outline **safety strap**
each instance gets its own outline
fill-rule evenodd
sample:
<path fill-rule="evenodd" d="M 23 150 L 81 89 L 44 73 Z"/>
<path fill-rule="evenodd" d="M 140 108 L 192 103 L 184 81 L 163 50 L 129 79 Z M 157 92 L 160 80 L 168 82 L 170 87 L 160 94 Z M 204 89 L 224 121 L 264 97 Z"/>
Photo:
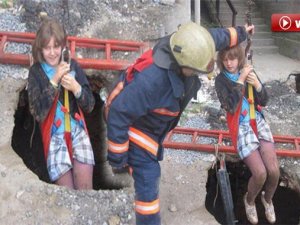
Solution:
<path fill-rule="evenodd" d="M 70 132 L 71 130 L 70 121 L 70 117 L 69 110 L 70 112 L 69 101 L 69 95 L 68 90 L 64 89 L 64 106 L 66 110 L 65 113 L 65 130 L 66 132 Z"/>
<path fill-rule="evenodd" d="M 65 117 L 65 138 L 68 149 L 69 154 L 70 158 L 71 162 L 72 160 L 72 151 L 71 134 L 71 129 L 70 112 L 69 99 L 69 95 L 68 90 L 64 89 L 64 108 L 66 109 L 64 113 Z"/>
<path fill-rule="evenodd" d="M 250 84 L 248 84 L 248 100 L 250 107 L 250 124 L 255 134 L 257 135 L 258 131 L 257 133 L 256 117 L 254 101 L 253 86 Z"/>
<path fill-rule="evenodd" d="M 258 135 L 256 122 L 255 113 L 254 96 L 253 91 L 253 87 L 252 85 L 248 83 L 248 101 L 250 105 L 250 125 L 257 137 L 257 135 Z M 247 58 L 248 61 L 250 61 L 250 64 L 253 65 L 252 58 L 253 60 L 253 50 L 250 50 L 250 48 L 252 44 L 252 40 L 251 39 L 252 33 L 248 33 L 247 36 L 247 45 L 245 49 L 245 54 Z M 247 1 L 248 8 L 248 12 L 246 14 L 246 21 L 249 26 L 253 24 L 252 23 L 251 7 L 253 3 L 253 1 Z"/>
<path fill-rule="evenodd" d="M 152 50 L 153 49 L 149 49 L 149 50 L 143 53 L 136 61 L 133 65 L 129 66 L 126 72 L 126 80 L 127 82 L 131 82 L 133 80 L 134 76 L 134 71 L 136 71 L 140 72 L 147 67 L 153 63 Z"/>
<path fill-rule="evenodd" d="M 55 98 L 48 114 L 44 121 L 41 122 L 40 125 L 44 150 L 44 155 L 46 162 L 47 160 L 49 150 L 49 146 L 51 138 L 51 129 L 53 125 L 53 121 L 55 116 L 56 109 L 59 96 L 60 95 L 56 94 Z"/>
<path fill-rule="evenodd" d="M 104 112 L 105 116 L 106 121 L 108 116 L 110 106 L 115 98 L 119 95 L 122 90 L 124 89 L 125 83 L 129 83 L 133 80 L 134 76 L 134 72 L 136 71 L 140 72 L 147 67 L 153 63 L 152 52 L 152 48 L 144 53 L 137 59 L 135 63 L 128 67 L 126 71 L 125 81 L 123 80 L 118 83 L 108 97 L 106 102 Z"/>

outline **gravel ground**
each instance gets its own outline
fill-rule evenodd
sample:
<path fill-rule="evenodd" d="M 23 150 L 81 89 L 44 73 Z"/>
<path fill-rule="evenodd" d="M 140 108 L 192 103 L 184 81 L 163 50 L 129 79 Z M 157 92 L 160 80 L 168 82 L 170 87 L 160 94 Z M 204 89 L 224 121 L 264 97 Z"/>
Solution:
<path fill-rule="evenodd" d="M 15 9 L 6 10 L 0 9 L 0 30 L 3 31 L 11 31 L 24 32 L 26 31 L 26 27 L 25 23 L 21 23 L 17 10 Z M 23 67 L 15 65 L 3 65 L 3 63 L 0 67 L 0 79 L 3 79 L 9 76 L 15 76 L 13 77 L 17 79 L 17 78 L 26 79 L 28 75 L 28 70 Z M 25 54 L 31 51 L 31 46 L 24 44 L 12 43 L 8 43 L 10 44 L 6 46 L 5 51 L 12 53 L 25 53 Z"/>

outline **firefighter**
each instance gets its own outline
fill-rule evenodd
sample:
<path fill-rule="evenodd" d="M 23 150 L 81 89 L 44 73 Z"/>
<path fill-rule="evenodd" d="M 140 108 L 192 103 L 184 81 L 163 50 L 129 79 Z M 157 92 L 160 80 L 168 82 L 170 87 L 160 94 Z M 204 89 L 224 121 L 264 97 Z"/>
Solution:
<path fill-rule="evenodd" d="M 242 26 L 227 28 L 216 28 L 208 30 L 192 22 L 180 26 L 177 32 L 164 37 L 151 49 L 146 52 L 122 74 L 120 79 L 106 101 L 106 106 L 108 145 L 108 159 L 115 173 L 130 171 L 134 180 L 136 225 L 161 225 L 159 194 L 159 185 L 161 173 L 159 161 L 163 159 L 163 148 L 162 144 L 167 133 L 176 126 L 183 111 L 191 99 L 197 92 L 201 85 L 197 75 L 201 73 L 207 74 L 213 72 L 215 51 L 240 43 L 246 39 L 247 32 L 254 32 L 254 26 Z"/>

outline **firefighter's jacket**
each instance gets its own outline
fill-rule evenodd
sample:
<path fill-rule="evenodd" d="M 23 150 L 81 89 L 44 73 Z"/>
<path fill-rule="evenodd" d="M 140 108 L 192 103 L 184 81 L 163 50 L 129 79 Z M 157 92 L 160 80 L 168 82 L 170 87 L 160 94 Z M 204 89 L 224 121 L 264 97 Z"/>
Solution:
<path fill-rule="evenodd" d="M 126 71 L 122 74 L 121 79 L 123 79 L 122 89 L 111 103 L 107 118 L 108 154 L 108 160 L 113 167 L 121 167 L 126 165 L 128 161 L 128 153 L 132 147 L 138 148 L 142 151 L 146 152 L 148 156 L 156 160 L 163 160 L 163 148 L 162 144 L 167 133 L 177 125 L 181 114 L 192 97 L 196 95 L 201 84 L 197 76 L 186 77 L 181 74 L 181 70 L 172 54 L 169 43 L 170 36 L 166 36 L 160 40 L 153 50 L 152 56 L 153 60 L 149 60 L 150 64 L 146 66 L 140 71 L 135 70 L 131 82 L 126 81 Z M 246 34 L 244 27 L 238 27 L 234 28 L 215 28 L 209 30 L 214 40 L 217 51 L 229 46 L 232 46 L 245 40 Z"/>

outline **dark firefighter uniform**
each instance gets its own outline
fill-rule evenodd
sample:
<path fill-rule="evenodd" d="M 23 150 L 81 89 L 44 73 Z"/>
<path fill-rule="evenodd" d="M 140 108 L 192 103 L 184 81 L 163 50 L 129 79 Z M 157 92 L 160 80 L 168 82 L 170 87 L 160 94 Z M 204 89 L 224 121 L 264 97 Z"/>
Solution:
<path fill-rule="evenodd" d="M 163 148 L 162 144 L 167 133 L 177 125 L 181 114 L 192 97 L 195 96 L 201 84 L 197 76 L 186 77 L 182 75 L 180 67 L 173 56 L 170 46 L 170 36 L 166 36 L 160 40 L 153 50 L 150 50 L 137 60 L 135 64 L 122 74 L 121 79 L 109 97 L 112 99 L 109 108 L 107 120 L 108 136 L 108 159 L 112 167 L 119 168 L 129 165 L 132 170 L 132 175 L 134 180 L 135 194 L 136 225 L 160 225 L 159 180 L 161 174 L 159 161 L 163 159 Z M 228 46 L 232 46 L 245 40 L 246 34 L 244 26 L 234 28 L 217 28 L 209 30 L 215 43 L 216 51 L 220 50 Z"/>

